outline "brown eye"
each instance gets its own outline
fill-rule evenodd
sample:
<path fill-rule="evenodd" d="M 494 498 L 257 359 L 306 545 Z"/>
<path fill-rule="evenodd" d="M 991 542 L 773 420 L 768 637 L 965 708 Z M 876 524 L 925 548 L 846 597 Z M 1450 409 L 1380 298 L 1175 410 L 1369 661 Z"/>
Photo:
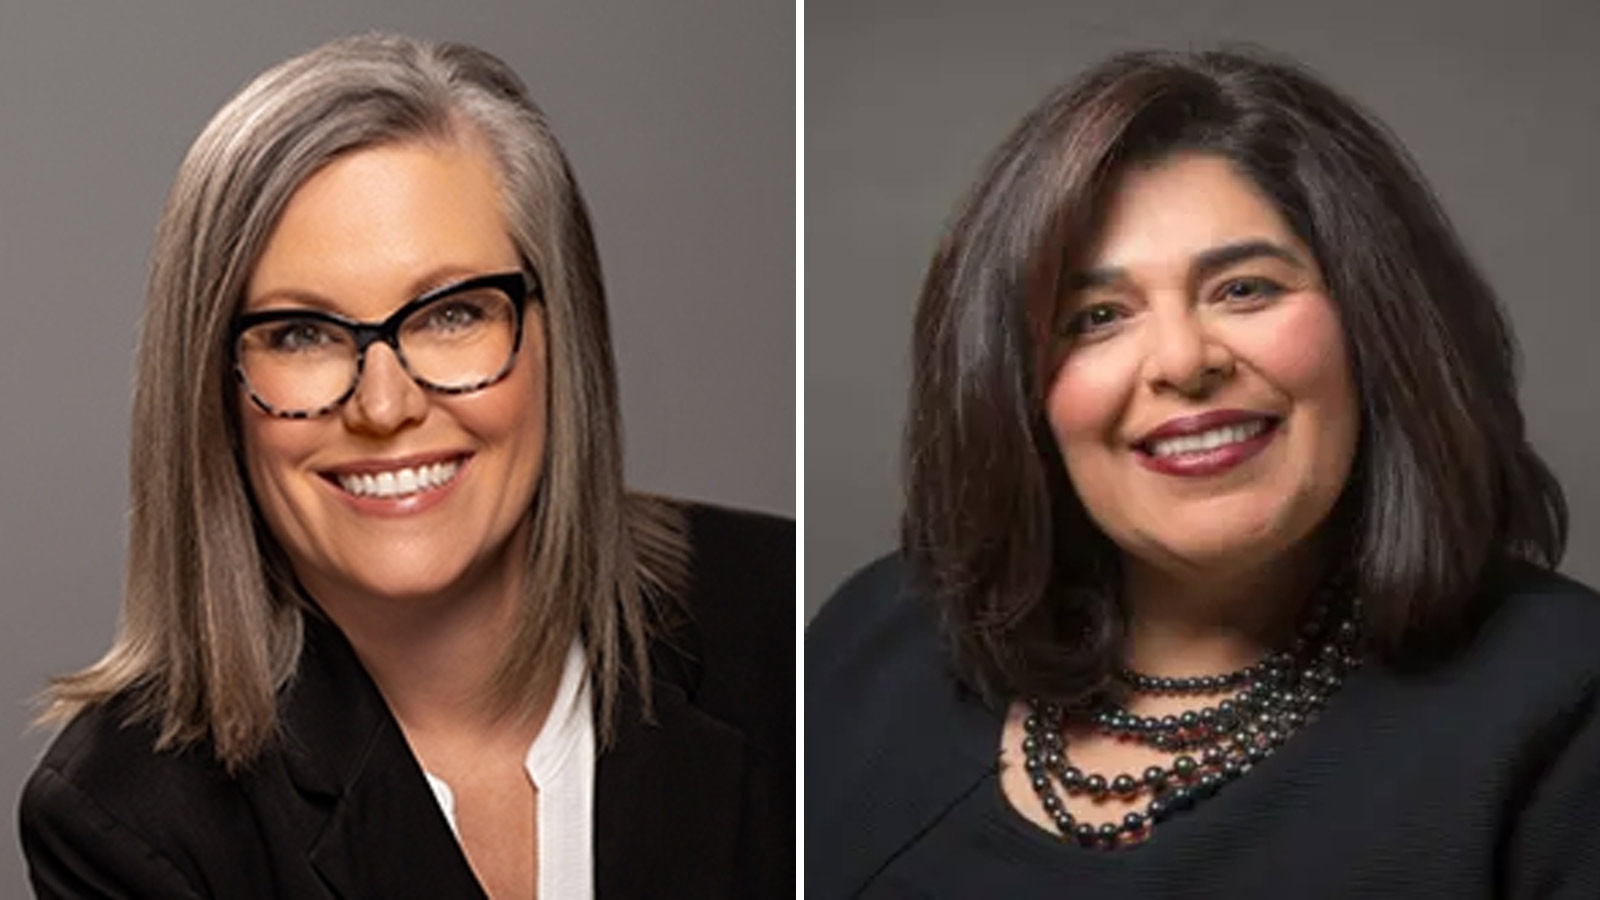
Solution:
<path fill-rule="evenodd" d="M 1067 320 L 1064 326 L 1064 333 L 1069 336 L 1091 336 L 1105 331 L 1116 325 L 1123 317 L 1123 312 L 1117 306 L 1106 303 L 1100 303 L 1083 308 Z"/>
<path fill-rule="evenodd" d="M 1283 287 L 1268 279 L 1259 277 L 1249 277 L 1231 280 L 1225 283 L 1218 293 L 1219 300 L 1234 302 L 1259 302 L 1269 300 L 1283 293 Z"/>

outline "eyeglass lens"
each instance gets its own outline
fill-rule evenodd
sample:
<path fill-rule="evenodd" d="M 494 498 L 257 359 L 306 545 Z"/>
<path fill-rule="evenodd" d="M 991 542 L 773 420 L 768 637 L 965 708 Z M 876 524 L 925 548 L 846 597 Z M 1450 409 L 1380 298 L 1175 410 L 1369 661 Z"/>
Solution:
<path fill-rule="evenodd" d="M 397 338 L 400 362 L 412 378 L 432 390 L 462 392 L 485 386 L 500 377 L 509 367 L 517 344 L 515 303 L 505 292 L 491 286 L 443 295 L 413 311 L 399 324 Z M 289 415 L 312 414 L 337 404 L 353 389 L 360 374 L 360 356 L 354 333 L 344 325 L 322 317 L 309 315 L 258 323 L 240 332 L 237 354 L 238 367 L 251 393 L 273 412 Z"/>

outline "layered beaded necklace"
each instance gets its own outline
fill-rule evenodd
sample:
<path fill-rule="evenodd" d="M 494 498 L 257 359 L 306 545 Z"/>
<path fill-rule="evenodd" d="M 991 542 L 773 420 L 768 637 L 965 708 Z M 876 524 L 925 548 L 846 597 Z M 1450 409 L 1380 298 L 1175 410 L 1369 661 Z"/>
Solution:
<path fill-rule="evenodd" d="M 1157 824 L 1205 799 L 1270 756 L 1286 739 L 1312 719 L 1360 662 L 1360 601 L 1352 600 L 1336 615 L 1330 615 L 1328 601 L 1320 600 L 1313 607 L 1292 647 L 1232 673 L 1192 677 L 1156 677 L 1121 669 L 1115 680 L 1131 695 L 1222 698 L 1199 709 L 1159 717 L 1141 716 L 1107 697 L 1070 712 L 1057 703 L 1032 699 L 1024 725 L 1023 762 L 1032 786 L 1061 836 L 1089 847 L 1111 848 L 1145 840 Z M 1141 775 L 1086 773 L 1071 763 L 1062 727 L 1068 715 L 1101 733 L 1175 756 L 1167 766 L 1149 766 Z M 1113 796 L 1131 802 L 1148 795 L 1143 812 L 1127 811 L 1120 824 L 1079 822 L 1068 810 L 1058 787 L 1069 796 L 1087 795 L 1097 801 Z"/>

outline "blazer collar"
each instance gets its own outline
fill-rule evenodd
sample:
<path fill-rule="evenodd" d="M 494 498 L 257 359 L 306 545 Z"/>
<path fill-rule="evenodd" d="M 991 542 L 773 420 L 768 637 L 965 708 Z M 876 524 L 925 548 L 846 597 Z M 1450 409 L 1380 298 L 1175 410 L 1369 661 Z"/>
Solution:
<path fill-rule="evenodd" d="M 305 614 L 305 642 L 299 669 L 283 700 L 284 765 L 291 780 L 325 819 L 311 826 L 310 863 L 339 898 L 480 898 L 485 896 L 433 796 L 420 767 L 376 687 L 337 628 L 314 612 Z"/>
<path fill-rule="evenodd" d="M 597 759 L 594 855 L 596 895 L 601 900 L 628 898 L 683 897 L 714 898 L 735 895 L 746 759 L 742 733 L 694 707 L 682 686 L 662 677 L 654 681 L 654 722 L 645 722 L 636 696 L 626 693 L 620 698 L 614 741 Z"/>
<path fill-rule="evenodd" d="M 397 724 L 345 638 L 333 624 L 314 612 L 305 614 L 305 643 L 298 672 L 282 700 L 284 766 L 292 782 L 324 817 L 308 850 L 312 864 L 339 897 L 468 898 L 485 896 Z M 614 740 L 598 755 L 595 790 L 594 855 L 596 897 L 600 900 L 671 896 L 712 898 L 733 895 L 738 864 L 746 759 L 742 733 L 696 707 L 691 698 L 700 673 L 693 649 L 679 648 L 655 667 L 653 721 L 645 721 L 638 696 L 626 686 L 619 696 Z"/>

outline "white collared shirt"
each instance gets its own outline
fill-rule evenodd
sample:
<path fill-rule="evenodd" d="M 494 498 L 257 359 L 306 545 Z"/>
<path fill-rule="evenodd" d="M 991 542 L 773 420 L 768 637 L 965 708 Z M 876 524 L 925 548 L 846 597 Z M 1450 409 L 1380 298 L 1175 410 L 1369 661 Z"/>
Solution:
<path fill-rule="evenodd" d="M 593 896 L 592 838 L 595 740 L 586 666 L 581 644 L 575 640 L 568 650 L 556 696 L 542 728 L 528 749 L 523 768 L 537 791 L 537 896 L 544 900 L 590 900 Z M 447 783 L 430 773 L 424 773 L 437 801 L 459 842 L 452 791 Z"/>

